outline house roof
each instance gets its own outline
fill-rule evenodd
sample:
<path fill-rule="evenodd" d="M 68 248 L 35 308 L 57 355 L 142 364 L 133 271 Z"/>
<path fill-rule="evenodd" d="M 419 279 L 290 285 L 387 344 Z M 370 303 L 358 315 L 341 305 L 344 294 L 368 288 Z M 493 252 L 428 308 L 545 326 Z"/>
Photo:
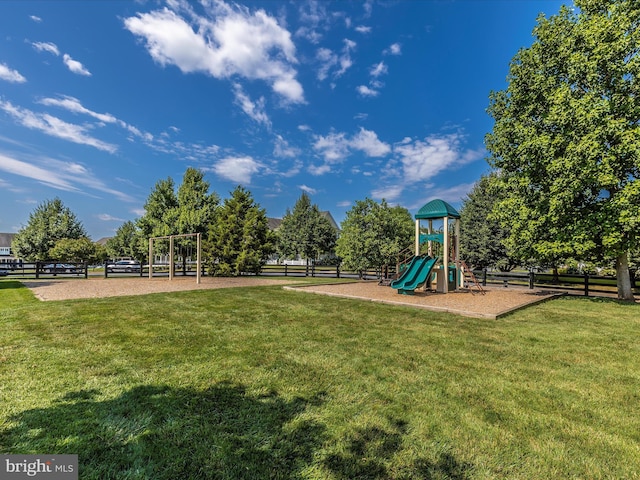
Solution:
<path fill-rule="evenodd" d="M 10 247 L 13 239 L 14 238 L 16 234 L 14 233 L 0 233 L 0 247 Z"/>

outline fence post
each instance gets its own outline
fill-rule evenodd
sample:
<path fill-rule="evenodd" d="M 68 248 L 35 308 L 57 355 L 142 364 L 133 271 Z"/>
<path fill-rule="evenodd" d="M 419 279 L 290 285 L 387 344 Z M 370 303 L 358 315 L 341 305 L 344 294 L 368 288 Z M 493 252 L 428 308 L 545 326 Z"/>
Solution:
<path fill-rule="evenodd" d="M 284 272 L 284 273 L 285 278 L 288 274 L 288 264 L 285 263 L 284 266 L 285 267 Z"/>
<path fill-rule="evenodd" d="M 584 294 L 585 296 L 589 296 L 589 274 L 585 272 L 584 277 Z"/>
<path fill-rule="evenodd" d="M 340 267 L 338 264 L 336 267 L 336 278 L 340 279 Z"/>
<path fill-rule="evenodd" d="M 35 276 L 36 279 L 39 279 L 40 269 L 40 265 L 41 267 L 40 261 L 36 261 L 35 265 L 36 269 Z"/>
<path fill-rule="evenodd" d="M 83 263 L 84 271 L 84 278 L 87 279 L 88 279 L 88 261 L 86 261 Z"/>
<path fill-rule="evenodd" d="M 312 273 L 312 277 L 315 277 L 315 262 L 313 262 L 312 265 L 312 270 L 311 268 Z"/>
<path fill-rule="evenodd" d="M 104 265 L 104 278 L 107 278 L 108 276 L 108 265 L 109 261 L 107 260 L 105 260 Z"/>
<path fill-rule="evenodd" d="M 530 270 L 529 275 L 529 287 L 530 289 L 534 289 L 534 285 L 535 281 L 534 274 L 533 270 Z"/>
<path fill-rule="evenodd" d="M 487 285 L 487 271 L 486 266 L 483 270 L 482 285 L 485 286 Z"/>

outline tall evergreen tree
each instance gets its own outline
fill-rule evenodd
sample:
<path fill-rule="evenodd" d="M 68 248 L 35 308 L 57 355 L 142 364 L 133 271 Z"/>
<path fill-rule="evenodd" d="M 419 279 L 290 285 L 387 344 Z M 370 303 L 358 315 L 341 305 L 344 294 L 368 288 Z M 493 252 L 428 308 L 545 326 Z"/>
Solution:
<path fill-rule="evenodd" d="M 499 199 L 500 191 L 496 184 L 496 173 L 491 173 L 480 178 L 464 200 L 460 210 L 461 222 L 461 236 L 460 241 L 462 258 L 474 268 L 482 269 L 488 267 L 497 268 L 502 271 L 510 271 L 520 263 L 517 258 L 510 256 L 504 243 L 508 233 L 499 223 L 493 214 L 496 203 Z"/>
<path fill-rule="evenodd" d="M 243 273 L 259 273 L 268 258 L 274 252 L 274 235 L 269 229 L 265 210 L 261 208 L 253 199 L 249 191 L 239 185 L 231 194 L 230 198 L 224 200 L 223 204 L 219 209 L 216 222 L 211 223 L 203 250 L 211 273 L 220 276 L 237 276 Z"/>
<path fill-rule="evenodd" d="M 320 211 L 317 205 L 311 203 L 309 196 L 304 191 L 296 203 L 292 211 L 287 211 L 278 230 L 278 250 L 281 257 L 292 258 L 298 255 L 307 260 L 307 269 L 310 260 L 317 260 L 320 255 L 331 252 L 335 246 L 338 233 L 331 223 Z"/>
<path fill-rule="evenodd" d="M 27 225 L 19 230 L 12 242 L 12 250 L 16 256 L 27 261 L 42 261 L 50 259 L 49 252 L 60 239 L 79 239 L 88 236 L 82 224 L 75 215 L 58 197 L 40 204 L 30 215 Z"/>
<path fill-rule="evenodd" d="M 500 170 L 500 178 L 506 197 L 497 205 L 502 224 L 510 230 L 508 241 L 511 247 L 525 246 L 534 256 L 544 259 L 578 258 L 588 260 L 615 259 L 619 299 L 633 299 L 628 268 L 628 256 L 640 243 L 640 5 L 637 0 L 576 0 L 576 11 L 563 6 L 558 15 L 548 18 L 540 17 L 534 30 L 535 40 L 531 47 L 519 51 L 511 63 L 506 90 L 492 93 L 489 111 L 496 123 L 486 140 L 491 165 Z"/>

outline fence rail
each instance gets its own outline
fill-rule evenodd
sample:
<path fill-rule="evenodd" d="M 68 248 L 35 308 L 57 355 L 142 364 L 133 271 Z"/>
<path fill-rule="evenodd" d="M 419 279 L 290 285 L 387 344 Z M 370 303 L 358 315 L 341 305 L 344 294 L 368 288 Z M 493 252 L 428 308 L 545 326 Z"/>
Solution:
<path fill-rule="evenodd" d="M 483 287 L 488 284 L 508 286 L 529 286 L 529 288 L 547 288 L 580 294 L 587 296 L 594 294 L 617 294 L 617 282 L 615 277 L 588 275 L 590 274 L 577 275 L 563 274 L 556 277 L 552 274 L 548 273 L 488 272 L 486 269 L 481 271 L 474 271 L 474 275 L 482 281 Z M 632 275 L 631 279 L 633 291 L 635 295 L 640 295 L 640 289 L 636 282 L 636 280 Z"/>
<path fill-rule="evenodd" d="M 617 294 L 616 277 L 562 274 L 556 277 L 549 273 L 523 272 L 496 272 L 484 270 L 472 272 L 483 286 L 491 285 L 512 286 L 535 288 L 547 288 L 586 296 L 602 294 Z M 86 278 L 90 276 L 144 277 L 148 276 L 149 266 L 143 264 L 131 272 L 110 272 L 106 265 L 90 265 L 82 263 L 31 262 L 33 263 L 8 264 L 0 266 L 1 277 L 26 278 Z M 260 275 L 294 277 L 382 279 L 384 273 L 379 270 L 371 269 L 361 272 L 341 270 L 339 266 L 293 265 L 284 264 L 276 265 L 269 264 L 263 267 Z M 175 265 L 174 275 L 196 276 L 196 265 Z M 168 265 L 154 265 L 154 276 L 169 276 Z M 632 288 L 635 295 L 640 295 L 640 287 L 632 276 Z M 203 267 L 202 275 L 206 274 Z"/>

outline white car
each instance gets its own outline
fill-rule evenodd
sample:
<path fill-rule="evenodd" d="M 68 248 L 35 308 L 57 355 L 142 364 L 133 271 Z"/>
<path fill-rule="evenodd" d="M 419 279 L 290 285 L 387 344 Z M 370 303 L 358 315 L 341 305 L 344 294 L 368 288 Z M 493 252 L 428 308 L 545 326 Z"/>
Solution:
<path fill-rule="evenodd" d="M 107 271 L 115 273 L 118 272 L 124 272 L 128 273 L 135 272 L 140 272 L 141 266 L 139 262 L 132 260 L 122 260 L 116 262 L 112 264 L 107 264 Z"/>

